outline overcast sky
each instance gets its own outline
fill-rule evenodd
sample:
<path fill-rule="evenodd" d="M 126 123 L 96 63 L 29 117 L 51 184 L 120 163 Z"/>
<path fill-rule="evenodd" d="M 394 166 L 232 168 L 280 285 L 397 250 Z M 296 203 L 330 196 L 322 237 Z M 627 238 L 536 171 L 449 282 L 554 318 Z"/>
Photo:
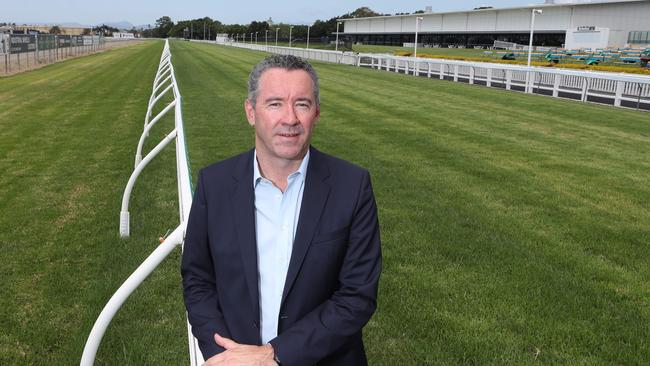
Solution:
<path fill-rule="evenodd" d="M 416 1 L 406 0 L 380 0 L 358 1 L 342 0 L 296 1 L 279 0 L 271 1 L 250 0 L 246 1 L 198 0 L 171 1 L 167 0 L 109 0 L 105 1 L 55 0 L 19 1 L 4 1 L 0 9 L 0 22 L 14 22 L 18 24 L 43 23 L 78 23 L 86 25 L 93 25 L 101 23 L 127 21 L 135 25 L 154 24 L 156 19 L 164 15 L 170 16 L 174 21 L 208 16 L 227 24 L 239 23 L 247 24 L 254 20 L 262 21 L 272 17 L 273 21 L 296 24 L 309 24 L 318 19 L 325 20 L 354 10 L 359 7 L 366 6 L 379 13 L 412 12 L 432 5 L 433 11 L 468 10 L 478 6 L 489 5 L 499 8 L 532 4 L 541 4 L 545 0 L 501 0 L 497 1 L 481 0 L 457 0 L 453 1 L 427 0 Z"/>

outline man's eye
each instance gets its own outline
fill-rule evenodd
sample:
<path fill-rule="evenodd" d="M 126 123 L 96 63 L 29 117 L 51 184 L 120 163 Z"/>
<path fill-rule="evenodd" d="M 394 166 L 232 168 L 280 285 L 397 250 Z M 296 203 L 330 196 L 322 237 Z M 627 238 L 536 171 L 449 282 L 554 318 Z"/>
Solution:
<path fill-rule="evenodd" d="M 296 105 L 299 107 L 302 108 L 309 108 L 309 104 L 305 103 L 300 103 Z"/>
<path fill-rule="evenodd" d="M 280 105 L 280 103 L 276 102 L 272 103 L 269 103 L 268 106 L 271 107 L 279 107 Z"/>

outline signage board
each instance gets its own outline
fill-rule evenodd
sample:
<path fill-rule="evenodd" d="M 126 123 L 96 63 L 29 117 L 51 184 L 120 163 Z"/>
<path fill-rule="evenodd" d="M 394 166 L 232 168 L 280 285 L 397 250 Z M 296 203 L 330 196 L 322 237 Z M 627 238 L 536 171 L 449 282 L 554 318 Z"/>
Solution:
<path fill-rule="evenodd" d="M 22 53 L 31 52 L 36 50 L 36 35 L 17 35 L 11 34 L 9 38 L 10 53 Z"/>
<path fill-rule="evenodd" d="M 55 41 L 55 35 L 45 34 L 39 34 L 38 36 L 37 34 L 38 49 L 41 50 L 45 50 L 54 49 L 56 44 Z"/>
<path fill-rule="evenodd" d="M 71 47 L 71 36 L 69 35 L 61 35 L 57 36 L 57 44 L 58 48 L 64 48 Z"/>
<path fill-rule="evenodd" d="M 84 43 L 84 37 L 80 35 L 72 35 L 71 38 L 71 46 L 82 46 Z"/>

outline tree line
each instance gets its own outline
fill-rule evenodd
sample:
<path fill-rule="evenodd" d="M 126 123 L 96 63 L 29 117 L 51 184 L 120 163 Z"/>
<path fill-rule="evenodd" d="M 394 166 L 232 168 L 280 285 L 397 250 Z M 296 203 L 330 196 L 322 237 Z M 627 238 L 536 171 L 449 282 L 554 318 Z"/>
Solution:
<path fill-rule="evenodd" d="M 291 24 L 281 23 L 270 24 L 266 21 L 253 21 L 248 24 L 226 24 L 208 17 L 186 20 L 182 20 L 175 22 L 168 16 L 164 16 L 156 20 L 155 28 L 140 31 L 140 37 L 166 38 L 171 37 L 193 39 L 214 39 L 216 34 L 243 35 L 248 39 L 257 33 L 258 41 L 262 42 L 267 33 L 270 41 L 275 39 L 276 28 L 280 39 L 288 39 L 289 35 Z M 361 7 L 351 12 L 325 20 L 317 20 L 311 25 L 294 25 L 291 30 L 292 38 L 297 40 L 306 39 L 308 30 L 310 38 L 320 38 L 332 36 L 336 31 L 337 19 L 346 18 L 355 18 L 388 15 L 392 14 L 380 14 L 367 7 Z M 424 12 L 420 10 L 416 12 Z"/>

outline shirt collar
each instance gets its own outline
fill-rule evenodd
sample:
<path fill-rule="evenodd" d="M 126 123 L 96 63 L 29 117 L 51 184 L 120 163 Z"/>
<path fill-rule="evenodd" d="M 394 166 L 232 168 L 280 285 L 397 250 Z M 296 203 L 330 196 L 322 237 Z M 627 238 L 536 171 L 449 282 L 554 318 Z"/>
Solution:
<path fill-rule="evenodd" d="M 303 180 L 306 178 L 307 168 L 309 161 L 310 153 L 310 149 L 308 149 L 297 171 L 293 172 L 289 176 L 299 173 L 303 178 Z M 255 188 L 259 180 L 263 178 L 260 172 L 259 165 L 257 158 L 256 148 L 254 151 L 254 165 L 253 170 L 254 168 L 253 183 L 253 188 Z"/>

